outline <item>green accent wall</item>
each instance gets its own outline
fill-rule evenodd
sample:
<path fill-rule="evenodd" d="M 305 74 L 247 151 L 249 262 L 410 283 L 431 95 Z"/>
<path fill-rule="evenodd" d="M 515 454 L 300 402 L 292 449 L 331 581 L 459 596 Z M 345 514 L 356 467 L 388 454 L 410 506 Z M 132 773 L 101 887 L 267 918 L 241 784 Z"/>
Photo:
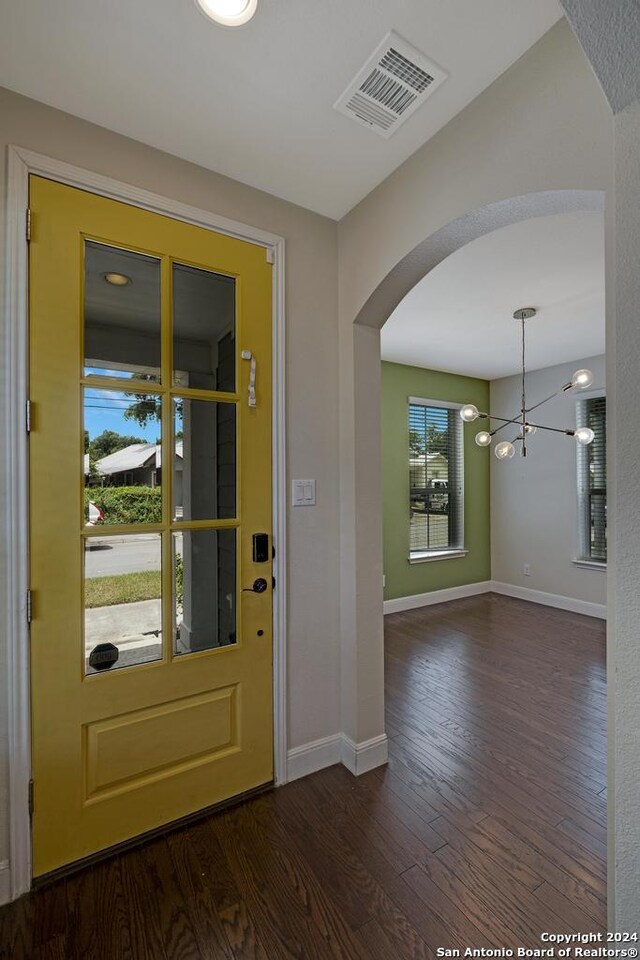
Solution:
<path fill-rule="evenodd" d="M 382 366 L 382 416 L 383 506 L 385 599 L 393 599 L 488 580 L 491 575 L 490 546 L 490 449 L 479 448 L 474 441 L 478 423 L 464 424 L 464 546 L 470 552 L 464 557 L 409 564 L 409 455 L 408 400 L 410 396 L 458 403 L 473 402 L 481 411 L 489 408 L 489 381 L 383 361 Z"/>

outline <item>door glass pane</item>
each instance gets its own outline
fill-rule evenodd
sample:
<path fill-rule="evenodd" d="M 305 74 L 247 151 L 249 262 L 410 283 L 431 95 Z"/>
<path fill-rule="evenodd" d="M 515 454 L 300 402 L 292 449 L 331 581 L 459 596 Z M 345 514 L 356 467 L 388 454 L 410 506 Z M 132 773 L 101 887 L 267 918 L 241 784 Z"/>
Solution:
<path fill-rule="evenodd" d="M 179 520 L 233 519 L 236 514 L 236 404 L 184 399 L 174 399 L 174 478 L 173 482 L 174 518 Z"/>
<path fill-rule="evenodd" d="M 181 264 L 173 264 L 173 343 L 174 383 L 187 387 L 230 392 L 235 391 L 235 279 Z"/>
<path fill-rule="evenodd" d="M 87 387 L 84 391 L 84 434 L 85 522 L 91 526 L 127 523 L 160 523 L 162 519 L 161 466 L 161 401 L 159 396 L 121 392 Z"/>
<path fill-rule="evenodd" d="M 236 530 L 225 530 L 182 531 L 173 535 L 174 593 L 176 623 L 175 636 L 175 654 L 183 654 L 211 649 L 236 643 Z"/>
<path fill-rule="evenodd" d="M 160 261 L 155 258 L 85 240 L 84 337 L 84 376 L 100 375 L 129 379 L 160 380 Z"/>
<path fill-rule="evenodd" d="M 161 536 L 157 534 L 146 535 L 90 537 L 85 540 L 84 563 L 84 618 L 85 670 L 87 674 L 102 672 L 160 659 L 162 655 L 161 618 Z"/>

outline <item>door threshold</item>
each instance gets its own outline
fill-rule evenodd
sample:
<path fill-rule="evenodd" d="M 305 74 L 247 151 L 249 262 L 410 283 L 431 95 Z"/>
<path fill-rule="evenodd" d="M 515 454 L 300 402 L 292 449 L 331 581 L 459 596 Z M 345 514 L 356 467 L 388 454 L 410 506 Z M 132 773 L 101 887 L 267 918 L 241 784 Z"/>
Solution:
<path fill-rule="evenodd" d="M 241 804 L 275 788 L 274 780 L 227 799 L 206 807 L 97 852 L 32 879 L 31 890 L 35 891 L 104 861 L 138 847 L 204 819 L 211 815 Z"/>

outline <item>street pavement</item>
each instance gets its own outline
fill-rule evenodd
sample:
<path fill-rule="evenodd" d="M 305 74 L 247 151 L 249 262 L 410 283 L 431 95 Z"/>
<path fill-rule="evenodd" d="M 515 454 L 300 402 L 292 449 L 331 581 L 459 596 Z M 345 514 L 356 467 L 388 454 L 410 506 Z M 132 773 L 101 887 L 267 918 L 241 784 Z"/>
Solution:
<path fill-rule="evenodd" d="M 88 548 L 85 552 L 85 577 L 89 578 L 160 569 L 161 557 L 160 536 L 156 534 L 149 534 L 126 537 L 87 538 Z"/>

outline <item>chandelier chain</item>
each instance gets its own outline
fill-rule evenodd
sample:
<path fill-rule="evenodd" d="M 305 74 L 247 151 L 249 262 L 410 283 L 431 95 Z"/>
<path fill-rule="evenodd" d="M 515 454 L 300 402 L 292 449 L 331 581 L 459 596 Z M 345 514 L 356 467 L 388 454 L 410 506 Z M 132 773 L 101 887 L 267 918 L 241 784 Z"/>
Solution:
<path fill-rule="evenodd" d="M 522 330 L 522 383 L 521 406 L 522 432 L 522 455 L 524 458 L 527 454 L 526 447 L 526 409 L 525 378 L 526 371 L 525 362 L 525 319 L 523 315 L 521 322 Z"/>

